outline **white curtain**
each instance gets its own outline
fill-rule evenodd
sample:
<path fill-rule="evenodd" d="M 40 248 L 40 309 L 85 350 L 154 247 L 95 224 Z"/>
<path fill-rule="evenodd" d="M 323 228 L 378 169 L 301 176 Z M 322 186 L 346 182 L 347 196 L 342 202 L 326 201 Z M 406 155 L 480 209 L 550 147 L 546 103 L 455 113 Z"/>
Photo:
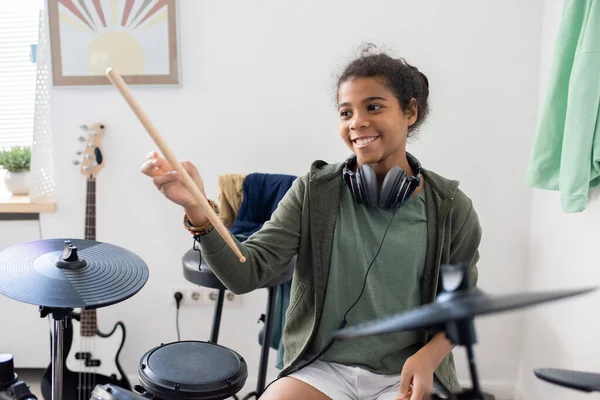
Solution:
<path fill-rule="evenodd" d="M 31 201 L 52 201 L 55 197 L 55 182 L 50 109 L 51 77 L 51 59 L 48 23 L 46 10 L 40 10 L 39 36 L 37 50 L 37 60 L 34 123 L 31 165 L 30 197 Z"/>

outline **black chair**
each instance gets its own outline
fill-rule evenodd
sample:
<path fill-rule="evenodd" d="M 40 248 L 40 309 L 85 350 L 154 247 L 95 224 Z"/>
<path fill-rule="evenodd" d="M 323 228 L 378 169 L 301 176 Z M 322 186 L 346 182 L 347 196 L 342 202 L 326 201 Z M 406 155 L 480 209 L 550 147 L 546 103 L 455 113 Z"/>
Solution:
<path fill-rule="evenodd" d="M 218 290 L 218 297 L 215 306 L 212 325 L 210 342 L 217 343 L 226 288 L 212 271 L 210 267 L 201 256 L 198 250 L 190 249 L 182 258 L 183 269 L 185 279 L 192 283 L 202 286 Z M 277 286 L 291 280 L 293 275 L 296 263 L 296 258 L 293 258 L 284 271 L 284 272 L 262 287 L 268 289 L 268 297 L 266 311 L 264 318 L 264 331 L 262 341 L 257 386 L 255 391 L 248 394 L 244 400 L 254 397 L 258 399 L 265 389 L 266 381 L 266 373 L 268 365 L 269 352 L 275 306 L 276 290 Z"/>

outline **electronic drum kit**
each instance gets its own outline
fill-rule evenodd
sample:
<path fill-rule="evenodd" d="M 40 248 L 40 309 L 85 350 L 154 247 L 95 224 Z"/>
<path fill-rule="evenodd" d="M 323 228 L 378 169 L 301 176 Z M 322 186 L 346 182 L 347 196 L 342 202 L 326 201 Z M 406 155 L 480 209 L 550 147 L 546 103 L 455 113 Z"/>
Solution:
<path fill-rule="evenodd" d="M 101 242 L 76 239 L 47 239 L 18 244 L 0 252 L 0 293 L 17 301 L 37 305 L 42 317 L 50 315 L 54 321 L 52 340 L 52 400 L 62 400 L 62 376 L 63 350 L 61 341 L 67 317 L 74 308 L 94 309 L 108 306 L 126 300 L 142 289 L 149 277 L 148 267 L 141 258 L 124 248 Z M 448 265 L 441 268 L 442 289 L 434 302 L 404 313 L 342 329 L 334 333 L 335 340 L 350 340 L 360 337 L 412 330 L 424 330 L 432 334 L 444 332 L 453 344 L 466 347 L 472 386 L 463 392 L 451 395 L 452 399 L 484 399 L 480 386 L 473 349 L 476 339 L 474 320 L 477 316 L 519 309 L 587 293 L 596 288 L 497 295 L 489 295 L 477 289 L 469 288 L 469 269 L 463 265 Z M 138 377 L 140 384 L 135 387 L 137 393 L 109 384 L 95 386 L 90 400 L 142 400 L 146 399 L 169 400 L 217 400 L 232 397 L 243 388 L 248 375 L 246 364 L 242 356 L 233 350 L 213 343 L 200 341 L 180 341 L 157 346 L 144 354 L 138 365 Z M 585 392 L 600 391 L 600 374 L 577 371 L 545 368 L 534 370 L 535 376 L 550 383 Z M 0 399 L 37 399 L 14 372 L 12 355 L 0 354 Z"/>

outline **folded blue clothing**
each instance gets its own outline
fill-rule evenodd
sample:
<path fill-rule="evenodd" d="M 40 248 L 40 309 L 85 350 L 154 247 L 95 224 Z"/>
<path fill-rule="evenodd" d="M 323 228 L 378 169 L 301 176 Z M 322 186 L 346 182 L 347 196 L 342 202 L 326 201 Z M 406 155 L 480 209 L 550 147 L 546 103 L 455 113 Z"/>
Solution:
<path fill-rule="evenodd" d="M 243 185 L 243 193 L 242 202 L 235 221 L 229 229 L 235 236 L 239 235 L 247 237 L 259 230 L 265 222 L 269 220 L 272 214 L 280 201 L 290 188 L 296 176 L 280 174 L 253 173 L 246 176 Z"/>

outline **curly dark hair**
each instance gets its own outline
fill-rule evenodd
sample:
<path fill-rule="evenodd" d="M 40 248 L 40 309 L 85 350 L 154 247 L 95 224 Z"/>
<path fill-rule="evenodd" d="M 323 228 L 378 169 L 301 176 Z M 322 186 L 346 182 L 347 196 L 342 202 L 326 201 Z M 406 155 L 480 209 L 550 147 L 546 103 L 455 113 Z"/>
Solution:
<path fill-rule="evenodd" d="M 385 53 L 375 53 L 375 45 L 369 45 L 361 51 L 361 55 L 347 65 L 337 82 L 337 88 L 339 92 L 340 85 L 350 79 L 372 77 L 381 78 L 382 84 L 389 88 L 396 97 L 402 110 L 407 110 L 413 97 L 416 101 L 418 113 L 416 122 L 409 129 L 409 137 L 413 136 L 426 118 L 429 112 L 428 98 L 429 94 L 429 83 L 427 77 L 415 67 L 409 64 L 402 58 L 395 59 Z"/>

